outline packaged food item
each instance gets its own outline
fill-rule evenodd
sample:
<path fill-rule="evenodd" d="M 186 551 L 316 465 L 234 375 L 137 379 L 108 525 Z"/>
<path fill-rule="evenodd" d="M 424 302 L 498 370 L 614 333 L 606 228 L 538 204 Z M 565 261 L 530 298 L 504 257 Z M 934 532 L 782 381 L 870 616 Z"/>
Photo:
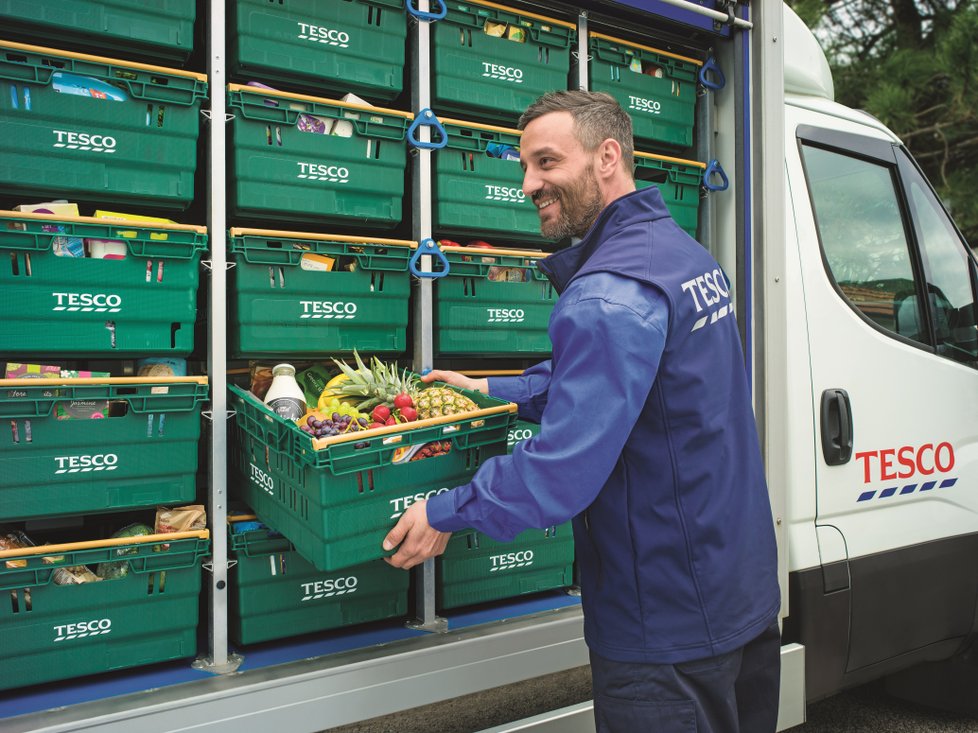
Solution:
<path fill-rule="evenodd" d="M 28 364 L 12 362 L 7 362 L 5 370 L 5 379 L 52 378 L 56 379 L 61 377 L 61 366 L 49 365 Z"/>
<path fill-rule="evenodd" d="M 528 269 L 519 267 L 506 267 L 493 265 L 489 268 L 487 274 L 487 280 L 497 282 L 527 282 L 530 278 L 530 274 Z"/>
<path fill-rule="evenodd" d="M 0 532 L 0 551 L 22 549 L 36 546 L 25 533 L 19 530 L 13 530 L 5 532 Z M 26 567 L 27 561 L 21 558 L 20 560 L 7 560 L 4 565 L 8 568 Z"/>
<path fill-rule="evenodd" d="M 66 94 L 82 96 L 111 101 L 126 101 L 130 98 L 123 90 L 101 79 L 62 71 L 55 71 L 51 77 L 51 84 L 54 91 Z"/>
<path fill-rule="evenodd" d="M 317 134 L 330 135 L 334 126 L 335 120 L 331 118 L 304 113 L 301 113 L 297 119 L 296 126 L 299 131 Z"/>
<path fill-rule="evenodd" d="M 55 403 L 55 416 L 57 420 L 80 419 L 102 419 L 109 416 L 109 400 L 72 400 Z"/>
<path fill-rule="evenodd" d="M 136 375 L 142 377 L 162 377 L 183 376 L 187 376 L 187 364 L 186 359 L 173 357 L 148 357 L 136 360 L 135 365 Z"/>
<path fill-rule="evenodd" d="M 110 372 L 97 371 L 81 370 L 61 369 L 60 374 L 61 378 L 107 378 L 111 376 Z"/>
<path fill-rule="evenodd" d="M 507 23 L 497 23 L 486 19 L 484 26 L 484 33 L 489 36 L 502 38 L 506 34 Z"/>
<path fill-rule="evenodd" d="M 187 506 L 171 508 L 162 507 L 157 510 L 155 521 L 155 533 L 160 534 L 188 531 L 201 530 L 206 528 L 206 508 L 202 505 L 187 505 Z M 164 550 L 169 549 L 169 544 L 165 543 L 159 547 Z"/>
<path fill-rule="evenodd" d="M 259 364 L 255 362 L 250 362 L 250 392 L 259 400 L 264 401 L 273 378 L 271 366 Z"/>
<path fill-rule="evenodd" d="M 99 578 L 107 580 L 125 577 L 129 572 L 129 563 L 125 560 L 119 561 L 109 561 L 99 563 L 96 568 L 96 574 Z M 142 523 L 132 523 L 115 532 L 111 538 L 124 538 L 144 536 L 153 534 L 153 529 Z M 113 554 L 117 556 L 122 556 L 136 554 L 136 550 L 132 548 L 120 548 L 115 550 Z"/>
<path fill-rule="evenodd" d="M 335 259 L 328 256 L 314 253 L 304 253 L 300 259 L 300 269 L 307 271 L 316 271 L 327 272 L 332 271 L 335 265 Z"/>
<path fill-rule="evenodd" d="M 295 377 L 295 369 L 293 365 L 283 363 L 275 366 L 272 370 L 273 379 L 264 399 L 265 404 L 280 417 L 289 421 L 295 421 L 302 417 L 306 410 L 306 403 L 304 394 Z"/>
<path fill-rule="evenodd" d="M 629 69 L 633 72 L 639 73 L 643 73 L 642 63 L 641 59 L 633 57 L 629 62 Z"/>
<path fill-rule="evenodd" d="M 526 42 L 526 34 L 524 29 L 515 25 L 510 25 L 507 30 L 506 38 L 511 41 L 522 43 Z"/>
<path fill-rule="evenodd" d="M 79 212 L 77 204 L 64 201 L 54 201 L 35 204 L 16 205 L 15 210 L 27 213 L 49 214 L 61 216 L 78 216 Z M 51 239 L 52 251 L 56 256 L 80 258 L 85 256 L 83 239 L 75 236 L 59 236 Z M 59 224 L 47 224 L 42 226 L 42 231 L 62 234 L 66 233 L 66 226 Z M 27 229 L 24 224 L 17 222 L 12 222 L 9 226 L 15 229 Z"/>
<path fill-rule="evenodd" d="M 84 565 L 76 565 L 56 568 L 53 574 L 53 582 L 58 585 L 74 585 L 92 582 L 101 581 L 101 578 Z"/>
<path fill-rule="evenodd" d="M 303 391 L 307 405 L 316 405 L 332 376 L 330 372 L 324 365 L 315 364 L 297 373 L 296 377 Z"/>

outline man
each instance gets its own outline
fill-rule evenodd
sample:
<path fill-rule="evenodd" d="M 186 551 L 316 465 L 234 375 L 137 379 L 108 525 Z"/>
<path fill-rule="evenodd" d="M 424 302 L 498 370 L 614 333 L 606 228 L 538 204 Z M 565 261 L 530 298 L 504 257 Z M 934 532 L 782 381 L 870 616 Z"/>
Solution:
<path fill-rule="evenodd" d="M 388 562 L 404 569 L 443 552 L 451 532 L 471 527 L 505 541 L 527 528 L 553 526 L 573 517 L 577 560 L 580 568 L 585 637 L 590 650 L 597 730 L 620 733 L 657 732 L 772 733 L 776 726 L 779 675 L 778 590 L 773 526 L 740 342 L 726 278 L 713 258 L 671 220 L 657 188 L 635 189 L 631 120 L 610 95 L 578 91 L 545 94 L 520 118 L 523 189 L 538 209 L 543 234 L 550 238 L 580 237 L 582 241 L 537 263 L 560 294 L 549 324 L 553 358 L 514 378 L 470 379 L 452 372 L 434 371 L 425 377 L 483 391 L 518 404 L 521 417 L 542 423 L 540 434 L 517 445 L 512 455 L 487 460 L 469 484 L 411 506 L 386 538 L 384 548 L 400 547 Z"/>

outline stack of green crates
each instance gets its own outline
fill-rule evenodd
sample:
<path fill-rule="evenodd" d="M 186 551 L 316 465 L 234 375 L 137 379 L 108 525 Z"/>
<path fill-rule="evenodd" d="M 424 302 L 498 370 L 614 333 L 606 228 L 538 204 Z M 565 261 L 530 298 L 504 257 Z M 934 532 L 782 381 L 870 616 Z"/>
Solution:
<path fill-rule="evenodd" d="M 412 113 L 241 85 L 230 84 L 228 106 L 233 114 L 229 211 L 240 217 L 391 228 L 401 222 L 407 155 L 405 139 Z"/>
<path fill-rule="evenodd" d="M 522 190 L 523 172 L 517 157 L 521 134 L 518 130 L 452 119 L 441 120 L 447 136 L 447 145 L 434 153 L 433 187 L 434 193 L 432 202 L 434 229 L 441 234 L 471 236 L 494 241 L 542 242 L 538 212 Z M 517 156 L 512 159 L 496 157 L 501 152 Z"/>
<path fill-rule="evenodd" d="M 403 0 L 353 0 L 325 2 L 321 0 L 290 0 L 286 3 L 263 0 L 238 0 L 230 6 L 233 17 L 229 26 L 229 50 L 232 72 L 239 75 L 318 90 L 327 89 L 338 94 L 351 92 L 371 98 L 391 101 L 402 92 L 407 31 L 406 13 Z"/>
<path fill-rule="evenodd" d="M 0 97 L 0 125 L 5 130 L 0 143 L 0 196 L 68 198 L 75 201 L 116 202 L 174 209 L 184 209 L 193 200 L 201 103 L 208 95 L 205 75 L 0 40 L 0 77 L 6 90 Z"/>
<path fill-rule="evenodd" d="M 190 502 L 194 501 L 201 406 L 208 394 L 206 377 L 135 378 L 47 380 L 31 379 L 0 380 L 0 415 L 6 428 L 0 446 L 0 521 L 58 516 Z M 67 418 L 83 407 L 91 413 L 104 409 L 107 413 L 102 419 Z"/>
<path fill-rule="evenodd" d="M 229 574 L 229 636 L 236 644 L 244 645 L 386 619 L 406 616 L 410 575 L 379 560 L 330 573 L 322 573 L 298 554 L 292 544 L 279 533 L 264 526 L 251 527 L 247 517 L 230 517 L 229 545 L 234 563 Z"/>
<path fill-rule="evenodd" d="M 195 656 L 197 649 L 201 564 L 209 549 L 208 530 L 172 535 L 156 535 L 99 542 L 84 542 L 0 551 L 0 591 L 6 601 L 0 605 L 0 635 L 4 640 L 0 663 L 0 689 L 7 689 Z M 82 584 L 58 584 L 56 574 L 68 567 L 120 561 L 128 564 L 128 573 L 121 577 Z"/>
<path fill-rule="evenodd" d="M 229 350 L 235 356 L 302 354 L 359 350 L 403 353 L 406 345 L 410 283 L 408 263 L 416 243 L 410 241 L 232 228 L 229 234 L 229 251 L 235 264 L 229 284 L 230 319 Z M 333 268 L 328 271 L 307 270 L 302 258 L 315 257 L 316 266 Z"/>
<path fill-rule="evenodd" d="M 638 146 L 665 146 L 672 149 L 692 147 L 696 96 L 697 73 L 703 62 L 598 33 L 591 32 L 589 36 L 590 70 L 590 90 L 610 93 L 632 117 L 633 133 Z"/>
<path fill-rule="evenodd" d="M 113 48 L 129 56 L 182 64 L 193 50 L 197 0 L 168 0 L 164 2 L 134 3 L 130 0 L 0 0 L 0 20 L 8 36 L 42 39 L 52 43 L 69 43 L 74 47 L 98 53 L 107 48 Z"/>
<path fill-rule="evenodd" d="M 483 533 L 471 531 L 457 533 L 452 536 L 444 553 L 437 562 L 438 580 L 436 587 L 436 605 L 441 609 L 448 609 L 566 587 L 573 585 L 574 544 L 571 522 L 553 527 L 527 530 L 508 543 L 495 541 Z M 515 445 L 539 432 L 539 425 L 520 419 L 508 433 L 507 445 L 510 453 Z"/>
<path fill-rule="evenodd" d="M 123 222 L 87 217 L 63 218 L 52 215 L 0 211 L 0 251 L 9 256 L 9 264 L 0 270 L 0 285 L 5 295 L 0 301 L 0 340 L 5 355 L 30 357 L 37 354 L 72 356 L 142 356 L 166 354 L 183 356 L 192 352 L 201 254 L 207 245 L 206 228 L 195 226 Z M 60 256 L 58 250 L 69 239 L 107 240 L 124 243 L 128 252 L 123 259 L 80 258 Z"/>
<path fill-rule="evenodd" d="M 279 530 L 291 541 L 301 555 L 320 571 L 334 571 L 384 557 L 381 542 L 407 507 L 414 502 L 467 482 L 486 459 L 504 453 L 507 433 L 515 419 L 515 405 L 475 392 L 463 392 L 477 403 L 478 411 L 315 441 L 293 423 L 279 418 L 244 390 L 231 385 L 228 404 L 235 412 L 235 431 L 231 441 L 231 463 L 241 474 L 243 498 L 264 523 Z M 417 453 L 423 446 L 436 446 L 445 454 L 419 459 Z"/>
<path fill-rule="evenodd" d="M 448 246 L 441 248 L 449 264 L 448 275 L 435 280 L 434 299 L 434 320 L 435 350 L 441 354 L 529 355 L 550 353 L 551 347 L 548 332 L 549 318 L 558 295 L 545 275 L 535 267 L 535 260 L 546 255 L 540 252 Z"/>
<path fill-rule="evenodd" d="M 476 114 L 482 117 L 513 123 L 536 98 L 549 91 L 568 88 L 571 54 L 576 42 L 576 24 L 479 0 L 450 0 L 444 3 L 447 10 L 446 17 L 432 25 L 432 96 L 435 112 L 467 115 Z"/>
<path fill-rule="evenodd" d="M 706 167 L 704 163 L 648 153 L 635 152 L 635 170 L 636 186 L 640 189 L 655 185 L 659 190 L 670 213 L 679 226 L 691 236 L 696 238 L 697 232 L 701 181 Z"/>

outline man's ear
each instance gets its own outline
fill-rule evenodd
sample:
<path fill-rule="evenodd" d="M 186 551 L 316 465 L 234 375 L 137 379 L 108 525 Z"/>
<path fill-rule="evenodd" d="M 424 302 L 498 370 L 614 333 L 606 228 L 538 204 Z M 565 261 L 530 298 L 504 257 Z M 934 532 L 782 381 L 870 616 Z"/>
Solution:
<path fill-rule="evenodd" d="M 619 142 L 611 138 L 607 138 L 599 145 L 597 158 L 598 162 L 598 173 L 600 177 L 609 177 L 616 174 L 617 169 L 621 166 L 622 152 Z"/>

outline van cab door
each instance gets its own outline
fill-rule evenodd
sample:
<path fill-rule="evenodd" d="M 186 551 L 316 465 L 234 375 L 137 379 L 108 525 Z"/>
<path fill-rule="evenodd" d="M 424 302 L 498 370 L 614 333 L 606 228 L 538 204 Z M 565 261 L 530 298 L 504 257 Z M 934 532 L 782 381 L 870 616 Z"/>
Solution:
<path fill-rule="evenodd" d="M 844 663 L 839 687 L 858 682 L 859 670 L 881 674 L 880 664 L 901 668 L 926 658 L 947 657 L 974 627 L 978 573 L 978 335 L 976 328 L 976 269 L 974 259 L 933 191 L 904 149 L 878 129 L 806 109 L 787 107 L 786 166 L 801 263 L 810 342 L 816 476 L 816 521 L 826 594 L 849 594 L 836 618 L 821 618 L 821 624 L 837 624 Z"/>

